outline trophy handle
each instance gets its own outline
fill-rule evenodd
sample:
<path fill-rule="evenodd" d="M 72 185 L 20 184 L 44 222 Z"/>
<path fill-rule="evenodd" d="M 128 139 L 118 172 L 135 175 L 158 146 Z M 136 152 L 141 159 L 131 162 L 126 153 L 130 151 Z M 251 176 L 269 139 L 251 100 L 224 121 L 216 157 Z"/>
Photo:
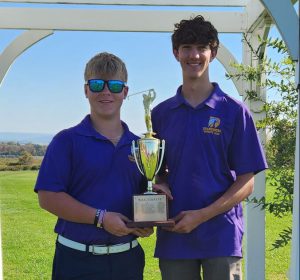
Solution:
<path fill-rule="evenodd" d="M 138 159 L 136 153 L 136 152 L 138 149 L 139 148 L 135 146 L 135 142 L 133 139 L 132 144 L 132 153 L 133 155 L 137 166 L 142 175 L 145 175 L 141 168 L 140 168 Z"/>
<path fill-rule="evenodd" d="M 159 148 L 161 150 L 160 157 L 160 161 L 157 169 L 155 173 L 155 175 L 157 174 L 160 169 L 160 168 L 162 164 L 165 150 L 165 140 L 161 140 L 161 141 L 160 145 L 161 144 Z"/>

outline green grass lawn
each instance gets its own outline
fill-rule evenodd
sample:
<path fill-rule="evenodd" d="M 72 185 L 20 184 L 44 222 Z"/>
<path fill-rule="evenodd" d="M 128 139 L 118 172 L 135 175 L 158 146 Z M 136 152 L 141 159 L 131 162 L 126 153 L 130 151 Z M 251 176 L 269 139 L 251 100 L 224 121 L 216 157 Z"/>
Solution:
<path fill-rule="evenodd" d="M 56 236 L 52 230 L 56 220 L 54 216 L 39 208 L 37 197 L 33 190 L 37 172 L 33 171 L 20 171 L 18 172 L 0 172 L 0 199 L 1 211 L 3 260 L 4 264 L 3 270 L 5 280 L 34 280 L 51 279 L 51 273 L 52 259 L 54 251 L 54 245 Z M 288 269 L 290 256 L 290 246 L 272 251 L 271 246 L 279 232 L 286 226 L 291 224 L 291 216 L 281 219 L 277 219 L 267 213 L 266 218 L 267 227 L 266 234 L 266 280 L 288 280 L 286 274 Z M 157 259 L 153 258 L 155 237 L 153 234 L 152 237 L 141 239 L 140 242 L 144 248 L 146 257 L 145 280 L 157 280 L 161 279 Z M 267 195 L 272 195 L 272 191 L 269 186 Z"/>

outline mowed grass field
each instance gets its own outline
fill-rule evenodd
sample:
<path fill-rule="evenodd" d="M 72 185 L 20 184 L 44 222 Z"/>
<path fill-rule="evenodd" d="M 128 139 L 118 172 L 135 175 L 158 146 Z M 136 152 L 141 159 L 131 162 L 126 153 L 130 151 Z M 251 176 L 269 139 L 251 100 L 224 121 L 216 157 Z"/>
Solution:
<path fill-rule="evenodd" d="M 37 196 L 33 191 L 34 184 L 36 179 L 37 171 L 5 171 L 0 173 L 0 197 L 1 213 L 2 235 L 2 247 L 4 280 L 34 280 L 51 279 L 51 272 L 52 260 L 56 235 L 54 234 L 53 229 L 56 219 L 54 216 L 39 208 Z M 288 280 L 287 273 L 289 267 L 290 253 L 290 246 L 275 250 L 271 250 L 272 244 L 277 236 L 286 226 L 291 225 L 291 215 L 282 219 L 277 219 L 267 213 L 266 218 L 267 227 L 266 234 L 266 280 Z M 139 239 L 146 253 L 146 264 L 144 276 L 144 280 L 157 280 L 161 279 L 157 259 L 153 259 L 153 255 L 155 240 L 155 234 L 149 238 Z M 272 196 L 273 194 L 271 187 L 267 187 L 267 196 Z"/>

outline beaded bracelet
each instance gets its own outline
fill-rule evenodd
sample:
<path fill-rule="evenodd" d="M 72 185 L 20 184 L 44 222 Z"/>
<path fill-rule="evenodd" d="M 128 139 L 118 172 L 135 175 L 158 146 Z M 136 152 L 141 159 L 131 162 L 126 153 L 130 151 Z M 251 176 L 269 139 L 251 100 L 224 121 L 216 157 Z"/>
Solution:
<path fill-rule="evenodd" d="M 98 220 L 97 225 L 98 228 L 103 228 L 103 219 L 106 212 L 106 209 L 102 210 L 101 209 Z"/>
<path fill-rule="evenodd" d="M 94 225 L 97 226 L 100 214 L 101 214 L 101 209 L 97 209 L 96 212 L 94 220 Z"/>

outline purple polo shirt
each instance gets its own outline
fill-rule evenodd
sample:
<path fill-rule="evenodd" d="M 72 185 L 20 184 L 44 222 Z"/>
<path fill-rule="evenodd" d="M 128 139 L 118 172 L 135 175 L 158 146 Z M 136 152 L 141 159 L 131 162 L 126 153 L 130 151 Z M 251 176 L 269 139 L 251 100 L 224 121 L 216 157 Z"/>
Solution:
<path fill-rule="evenodd" d="M 89 114 L 81 123 L 74 127 L 62 131 L 54 137 L 48 148 L 40 169 L 34 191 L 44 190 L 55 192 L 66 192 L 79 201 L 96 208 L 105 209 L 109 211 L 121 213 L 127 217 L 132 218 L 132 194 L 139 194 L 143 191 L 141 187 L 142 180 L 142 176 L 139 172 L 136 165 L 131 156 L 131 141 L 139 138 L 131 133 L 125 123 L 122 123 L 124 130 L 124 134 L 116 147 L 106 138 L 98 133 L 92 126 Z M 93 225 L 70 222 L 59 218 L 55 227 L 55 232 L 75 241 L 87 244 L 111 244 L 124 243 L 134 239 L 136 237 L 132 235 L 121 237 L 114 236 L 103 229 L 98 228 Z"/>
<path fill-rule="evenodd" d="M 176 216 L 180 211 L 200 209 L 209 205 L 223 195 L 235 180 L 236 176 L 251 172 L 257 173 L 267 168 L 267 165 L 254 123 L 249 111 L 243 103 L 236 100 L 221 91 L 218 85 L 214 83 L 214 89 L 211 95 L 205 101 L 195 108 L 189 105 L 182 95 L 180 86 L 175 96 L 161 103 L 152 110 L 153 129 L 161 139 L 165 139 L 166 143 L 165 159 L 169 172 L 168 179 L 174 200 L 170 202 L 169 209 L 170 217 Z M 242 256 L 243 217 L 241 203 L 226 213 L 219 215 L 200 225 L 189 234 L 179 234 L 158 229 L 155 256 L 160 258 L 171 259 L 196 259 L 229 256 Z"/>

